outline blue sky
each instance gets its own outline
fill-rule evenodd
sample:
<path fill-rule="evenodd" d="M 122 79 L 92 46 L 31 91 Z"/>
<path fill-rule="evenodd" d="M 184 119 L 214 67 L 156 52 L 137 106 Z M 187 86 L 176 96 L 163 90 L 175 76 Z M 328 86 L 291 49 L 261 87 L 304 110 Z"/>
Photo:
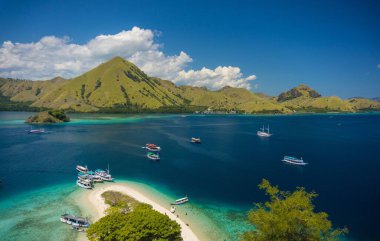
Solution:
<path fill-rule="evenodd" d="M 249 86 L 254 92 L 262 92 L 274 95 L 301 83 L 306 83 L 325 95 L 337 95 L 345 98 L 355 96 L 380 97 L 380 1 L 374 1 L 226 1 L 69 1 L 1 1 L 0 3 L 0 42 L 9 41 L 14 45 L 18 43 L 26 44 L 39 42 L 44 36 L 54 36 L 60 39 L 66 38 L 63 50 L 71 43 L 81 46 L 100 35 L 115 35 L 123 31 L 131 30 L 134 26 L 153 32 L 153 45 L 143 49 L 139 48 L 135 51 L 155 51 L 164 55 L 160 68 L 171 61 L 183 61 L 171 69 L 160 72 L 149 69 L 147 62 L 150 57 L 138 58 L 132 53 L 128 55 L 121 53 L 117 55 L 133 57 L 146 72 L 176 79 L 177 83 L 192 84 L 192 78 L 199 79 L 197 85 L 205 84 L 217 88 L 212 82 L 219 78 L 225 78 L 224 82 L 217 84 L 229 83 L 241 87 Z M 5 62 L 5 45 L 0 53 L 0 74 L 4 76 L 10 73 L 24 73 L 16 66 Z M 30 54 L 26 57 L 15 56 L 23 47 L 16 49 L 12 46 L 13 56 L 31 60 Z M 52 68 L 41 67 L 33 72 L 46 71 L 46 76 L 51 75 Z M 87 61 L 81 65 L 84 69 L 96 63 Z M 55 69 L 63 69 L 61 63 L 55 63 Z M 238 67 L 239 71 L 232 69 L 227 66 Z M 187 55 L 180 58 L 181 50 Z M 151 41 L 151 37 L 147 36 L 144 41 Z M 102 61 L 106 54 L 96 60 Z M 37 56 L 35 62 L 42 61 Z M 64 66 L 72 66 L 66 62 Z M 72 73 L 65 71 L 63 75 Z M 176 74 L 183 70 L 181 75 Z M 3 66 L 1 60 L 3 54 Z M 59 61 L 55 59 L 49 62 Z"/>

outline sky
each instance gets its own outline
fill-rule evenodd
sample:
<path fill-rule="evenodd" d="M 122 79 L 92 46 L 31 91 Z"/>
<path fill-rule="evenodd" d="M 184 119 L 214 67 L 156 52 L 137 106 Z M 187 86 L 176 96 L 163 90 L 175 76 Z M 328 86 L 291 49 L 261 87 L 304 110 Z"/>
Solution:
<path fill-rule="evenodd" d="M 361 0 L 297 1 L 271 0 L 253 1 L 185 1 L 181 0 L 171 1 L 113 1 L 82 1 L 78 0 L 52 1 L 17 1 L 0 0 L 0 76 L 25 79 L 44 80 L 60 75 L 66 78 L 72 78 L 116 56 L 121 56 L 133 62 L 149 75 L 171 80 L 177 84 L 204 86 L 216 90 L 226 85 L 247 88 L 253 91 L 276 95 L 301 83 L 306 84 L 327 96 L 336 95 L 345 98 L 357 96 L 368 97 L 380 97 L 380 1 Z"/>

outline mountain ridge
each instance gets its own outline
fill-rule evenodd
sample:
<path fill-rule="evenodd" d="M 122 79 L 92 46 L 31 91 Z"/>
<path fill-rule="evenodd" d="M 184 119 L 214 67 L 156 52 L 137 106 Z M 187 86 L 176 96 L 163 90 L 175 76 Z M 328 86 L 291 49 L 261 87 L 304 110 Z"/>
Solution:
<path fill-rule="evenodd" d="M 45 81 L 39 81 L 17 80 L 0 78 L 0 103 L 22 104 L 37 109 L 59 109 L 78 112 L 99 112 L 106 111 L 129 112 L 190 112 L 211 109 L 226 112 L 251 113 L 291 113 L 301 111 L 307 111 L 326 112 L 330 111 L 353 112 L 364 110 L 380 110 L 380 102 L 367 99 L 355 99 L 343 100 L 338 97 L 322 97 L 318 92 L 303 84 L 282 93 L 277 97 L 270 97 L 261 93 L 254 93 L 246 89 L 227 86 L 215 91 L 209 90 L 205 87 L 179 86 L 168 80 L 148 76 L 134 64 L 118 56 L 74 78 L 66 80 L 60 77 Z"/>

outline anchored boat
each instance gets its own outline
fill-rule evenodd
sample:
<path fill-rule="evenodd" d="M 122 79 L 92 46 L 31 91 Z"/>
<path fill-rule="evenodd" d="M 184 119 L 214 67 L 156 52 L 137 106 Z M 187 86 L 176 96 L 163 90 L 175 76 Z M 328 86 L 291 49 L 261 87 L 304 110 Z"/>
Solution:
<path fill-rule="evenodd" d="M 196 138 L 192 137 L 191 140 L 192 143 L 201 143 L 201 139 L 200 138 Z"/>
<path fill-rule="evenodd" d="M 78 179 L 76 183 L 79 187 L 86 189 L 92 189 L 92 182 L 89 180 L 83 180 L 79 178 Z"/>
<path fill-rule="evenodd" d="M 293 157 L 288 156 L 284 156 L 284 159 L 281 161 L 288 163 L 296 165 L 306 165 L 309 163 L 305 163 L 302 159 L 302 156 L 301 158 L 301 159 L 300 159 Z"/>
<path fill-rule="evenodd" d="M 149 151 L 155 151 L 156 152 L 161 150 L 162 149 L 158 146 L 154 144 L 146 144 L 145 148 Z"/>
<path fill-rule="evenodd" d="M 189 200 L 187 196 L 185 197 L 178 199 L 173 203 L 170 204 L 172 205 L 180 205 L 188 202 Z"/>
<path fill-rule="evenodd" d="M 147 155 L 148 158 L 152 160 L 160 160 L 160 159 L 159 155 L 151 152 L 148 152 Z"/>
<path fill-rule="evenodd" d="M 28 133 L 33 134 L 43 133 L 46 131 L 43 129 L 33 129 L 31 128 L 28 132 Z"/>
<path fill-rule="evenodd" d="M 261 131 L 257 131 L 257 135 L 263 137 L 270 137 L 272 135 L 269 131 L 269 124 L 267 128 L 265 128 L 264 129 L 264 125 L 260 130 Z M 268 131 L 266 133 L 265 129 Z"/>
<path fill-rule="evenodd" d="M 66 223 L 73 226 L 74 227 L 83 227 L 87 228 L 91 225 L 90 224 L 87 218 L 78 217 L 74 215 L 68 214 L 63 214 L 62 216 L 61 214 L 60 220 L 61 222 Z"/>
<path fill-rule="evenodd" d="M 109 166 L 107 170 L 108 171 L 105 171 L 101 169 L 99 169 L 95 170 L 95 174 L 100 177 L 100 179 L 104 180 L 105 181 L 113 181 L 112 175 L 111 175 L 109 171 Z"/>
<path fill-rule="evenodd" d="M 87 166 L 83 167 L 84 166 L 77 165 L 76 168 L 76 170 L 83 173 L 87 173 L 88 171 L 88 170 Z"/>

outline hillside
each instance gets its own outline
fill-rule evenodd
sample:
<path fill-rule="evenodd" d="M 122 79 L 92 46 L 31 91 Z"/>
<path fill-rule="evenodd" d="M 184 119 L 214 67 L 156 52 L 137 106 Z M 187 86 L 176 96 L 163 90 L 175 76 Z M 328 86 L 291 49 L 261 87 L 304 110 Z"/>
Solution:
<path fill-rule="evenodd" d="M 380 102 L 361 98 L 354 98 L 347 100 L 343 100 L 338 97 L 323 97 L 316 91 L 305 85 L 300 85 L 288 91 L 282 93 L 277 97 L 271 97 L 261 93 L 255 93 L 243 88 L 235 88 L 227 86 L 217 91 L 211 91 L 204 87 L 182 86 L 177 86 L 170 81 L 148 76 L 135 65 L 120 57 L 116 57 L 75 78 L 67 80 L 60 77 L 45 81 L 33 81 L 8 79 L 0 78 L 0 110 L 33 110 L 56 109 L 79 112 L 170 112 L 174 113 L 199 111 L 210 109 L 217 111 L 247 113 L 291 113 L 295 111 L 318 112 L 327 112 L 331 111 L 348 112 L 375 110 L 380 110 Z"/>
<path fill-rule="evenodd" d="M 227 87 L 218 91 L 211 91 L 204 88 L 185 86 L 179 87 L 168 81 L 150 77 L 133 64 L 119 57 L 114 58 L 79 76 L 70 80 L 56 79 L 45 81 L 3 80 L 0 89 L 2 94 L 12 101 L 23 102 L 31 102 L 30 107 L 61 109 L 82 112 L 115 111 L 130 112 L 153 111 L 157 112 L 168 111 L 184 111 L 203 110 L 209 108 L 226 111 L 232 110 L 251 113 L 264 112 L 286 112 L 284 108 L 273 101 L 258 96 L 247 90 Z"/>
<path fill-rule="evenodd" d="M 295 111 L 308 112 L 354 112 L 360 110 L 353 105 L 349 102 L 342 99 L 336 96 L 324 97 L 320 94 L 311 88 L 303 84 L 302 84 L 288 91 L 281 93 L 277 99 L 277 101 L 286 107 Z M 376 108 L 371 109 L 375 110 Z"/>

